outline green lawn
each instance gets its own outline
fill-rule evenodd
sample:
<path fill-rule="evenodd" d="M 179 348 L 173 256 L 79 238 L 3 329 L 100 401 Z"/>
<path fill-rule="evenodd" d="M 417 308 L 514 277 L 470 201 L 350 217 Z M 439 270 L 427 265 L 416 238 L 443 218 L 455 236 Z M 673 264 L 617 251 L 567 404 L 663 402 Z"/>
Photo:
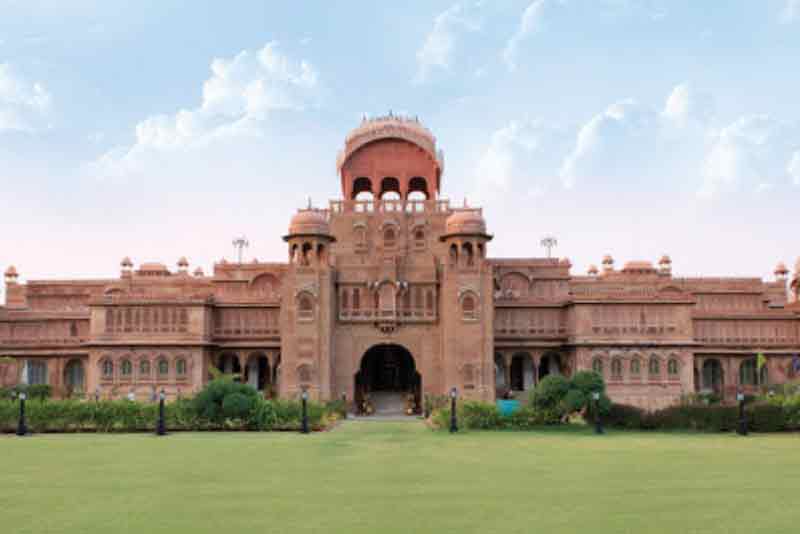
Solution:
<path fill-rule="evenodd" d="M 551 532 L 710 533 L 799 532 L 800 526 L 800 435 L 755 436 L 621 433 L 594 436 L 589 429 L 491 433 L 473 432 L 452 435 L 432 432 L 417 422 L 347 422 L 333 431 L 305 436 L 292 433 L 190 433 L 158 438 L 147 435 L 41 435 L 22 439 L 0 435 L 0 533 L 96 533 L 323 533 L 514 533 Z"/>

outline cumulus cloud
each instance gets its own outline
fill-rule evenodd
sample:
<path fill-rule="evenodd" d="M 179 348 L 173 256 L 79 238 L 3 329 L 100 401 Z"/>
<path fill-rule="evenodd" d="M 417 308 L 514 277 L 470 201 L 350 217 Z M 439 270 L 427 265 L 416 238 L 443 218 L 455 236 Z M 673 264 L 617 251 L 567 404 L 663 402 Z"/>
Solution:
<path fill-rule="evenodd" d="M 776 120 L 766 115 L 746 115 L 720 129 L 714 136 L 713 143 L 704 161 L 703 174 L 703 185 L 700 192 L 702 196 L 710 196 L 720 192 L 741 190 L 743 186 L 759 188 L 763 184 L 786 183 L 788 177 L 793 177 L 796 181 L 793 150 L 800 146 L 800 128 L 795 125 Z"/>
<path fill-rule="evenodd" d="M 481 1 L 469 4 L 456 3 L 435 17 L 433 28 L 428 34 L 422 46 L 417 52 L 417 72 L 413 81 L 417 83 L 425 83 L 433 72 L 438 69 L 446 71 L 450 68 L 454 53 L 460 36 L 466 32 L 474 32 L 480 30 L 480 22 L 476 12 L 481 5 Z"/>
<path fill-rule="evenodd" d="M 301 110 L 317 104 L 319 93 L 318 71 L 305 60 L 295 60 L 282 53 L 274 41 L 256 51 L 245 50 L 230 58 L 217 58 L 211 62 L 211 76 L 203 83 L 202 100 L 198 107 L 146 118 L 135 126 L 135 142 L 130 146 L 116 147 L 88 165 L 90 172 L 102 176 L 114 176 L 130 174 L 171 152 L 201 148 L 242 136 L 258 136 L 261 132 L 260 126 L 272 112 L 284 110 Z"/>
<path fill-rule="evenodd" d="M 563 188 L 599 189 L 616 188 L 627 191 L 643 187 L 649 190 L 689 189 L 707 197 L 730 191 L 769 193 L 792 182 L 800 186 L 800 125 L 777 121 L 762 115 L 747 115 L 721 127 L 714 124 L 714 104 L 711 95 L 697 90 L 686 82 L 673 87 L 661 109 L 642 104 L 633 99 L 623 99 L 608 106 L 584 123 L 574 126 L 556 125 L 537 119 L 514 121 L 494 132 L 478 160 L 476 175 L 481 197 L 492 191 L 530 195 Z"/>
<path fill-rule="evenodd" d="M 0 64 L 0 130 L 33 131 L 48 127 L 48 118 L 51 110 L 52 100 L 50 93 L 40 82 L 30 82 L 13 70 L 9 63 Z"/>
<path fill-rule="evenodd" d="M 550 190 L 555 186 L 552 170 L 568 146 L 569 140 L 569 129 L 538 119 L 512 120 L 508 125 L 493 132 L 488 146 L 481 154 L 476 169 L 477 189 L 473 195 L 484 202 L 490 202 L 494 197 L 507 198 L 507 194 L 512 191 L 518 191 L 531 196 L 537 196 Z"/>
<path fill-rule="evenodd" d="M 517 60 L 518 50 L 522 42 L 532 35 L 541 30 L 543 23 L 545 9 L 550 2 L 549 0 L 534 0 L 523 12 L 517 28 L 515 32 L 508 41 L 503 51 L 503 59 L 509 70 L 514 71 L 517 67 Z"/>
<path fill-rule="evenodd" d="M 695 90 L 687 82 L 674 87 L 660 111 L 641 104 L 632 99 L 625 99 L 611 105 L 579 128 L 574 146 L 562 163 L 559 173 L 565 187 L 573 187 L 577 183 L 599 178 L 626 184 L 630 186 L 643 179 L 663 180 L 669 177 L 676 179 L 698 169 L 705 141 L 706 123 L 711 116 L 713 105 L 710 95 Z"/>

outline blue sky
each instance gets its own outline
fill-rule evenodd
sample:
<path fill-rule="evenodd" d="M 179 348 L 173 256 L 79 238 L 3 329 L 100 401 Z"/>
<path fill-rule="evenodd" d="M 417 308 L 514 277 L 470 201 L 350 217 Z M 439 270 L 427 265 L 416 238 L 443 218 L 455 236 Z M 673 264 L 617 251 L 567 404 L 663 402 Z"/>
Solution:
<path fill-rule="evenodd" d="M 231 237 L 244 232 L 252 243 L 247 255 L 263 260 L 284 260 L 282 236 L 292 212 L 311 196 L 318 205 L 339 196 L 334 160 L 345 136 L 363 114 L 406 113 L 418 116 L 432 129 L 445 153 L 444 197 L 484 206 L 490 229 L 496 236 L 489 252 L 495 256 L 540 256 L 539 239 L 546 233 L 559 237 L 558 255 L 570 257 L 578 274 L 609 252 L 619 263 L 671 254 L 677 274 L 770 276 L 778 260 L 792 265 L 800 253 L 797 235 L 800 188 L 800 62 L 800 0 L 764 0 L 715 2 L 639 0 L 532 0 L 389 2 L 155 2 L 0 0 L 0 267 L 14 264 L 26 279 L 116 275 L 121 257 L 172 264 L 182 255 L 209 271 L 214 260 L 232 256 Z"/>

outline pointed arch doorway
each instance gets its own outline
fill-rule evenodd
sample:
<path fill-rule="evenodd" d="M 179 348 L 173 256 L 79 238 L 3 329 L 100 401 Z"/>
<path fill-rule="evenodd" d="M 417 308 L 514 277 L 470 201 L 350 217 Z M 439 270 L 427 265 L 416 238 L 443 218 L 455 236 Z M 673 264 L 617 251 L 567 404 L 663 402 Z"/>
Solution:
<path fill-rule="evenodd" d="M 416 367 L 416 363 L 410 351 L 398 344 L 378 344 L 367 350 L 362 357 L 359 368 L 354 377 L 356 408 L 361 414 L 393 415 L 409 415 L 421 413 L 421 376 Z"/>

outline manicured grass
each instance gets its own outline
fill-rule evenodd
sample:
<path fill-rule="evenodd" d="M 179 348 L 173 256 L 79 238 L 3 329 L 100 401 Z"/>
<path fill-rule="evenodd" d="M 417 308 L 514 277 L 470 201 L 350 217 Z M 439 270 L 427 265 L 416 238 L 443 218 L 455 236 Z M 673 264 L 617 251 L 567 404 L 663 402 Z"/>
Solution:
<path fill-rule="evenodd" d="M 292 433 L 193 433 L 157 438 L 146 435 L 41 435 L 28 438 L 0 437 L 0 532 L 12 534 L 35 533 L 307 533 L 514 533 L 551 532 L 710 533 L 799 532 L 800 439 L 798 435 L 757 436 L 621 433 L 594 436 L 589 429 L 532 432 L 464 433 L 456 435 L 430 431 L 417 422 L 347 422 L 333 431 L 305 436 Z"/>

